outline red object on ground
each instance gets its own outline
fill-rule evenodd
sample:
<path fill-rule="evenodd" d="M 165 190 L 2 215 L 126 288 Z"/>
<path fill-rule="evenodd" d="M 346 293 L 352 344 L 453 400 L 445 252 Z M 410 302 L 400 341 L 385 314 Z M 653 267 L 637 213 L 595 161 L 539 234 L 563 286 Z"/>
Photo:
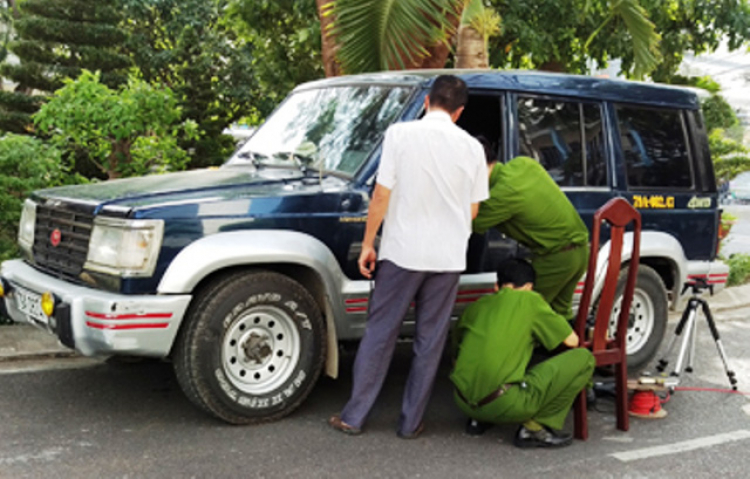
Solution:
<path fill-rule="evenodd" d="M 634 416 L 644 418 L 660 418 L 665 417 L 668 413 L 660 406 L 667 400 L 661 400 L 653 390 L 636 390 L 632 395 L 629 406 L 629 413 Z"/>

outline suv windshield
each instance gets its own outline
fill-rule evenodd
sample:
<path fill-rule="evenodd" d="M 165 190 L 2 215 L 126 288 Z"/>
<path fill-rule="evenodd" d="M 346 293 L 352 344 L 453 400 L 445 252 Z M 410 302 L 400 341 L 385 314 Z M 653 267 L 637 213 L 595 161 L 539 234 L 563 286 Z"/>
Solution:
<path fill-rule="evenodd" d="M 292 94 L 253 136 L 228 160 L 227 165 L 254 164 L 258 166 L 301 166 L 353 175 L 369 155 L 379 140 L 387 126 L 395 120 L 403 108 L 412 89 L 405 87 L 367 86 L 346 86 L 302 91 Z"/>

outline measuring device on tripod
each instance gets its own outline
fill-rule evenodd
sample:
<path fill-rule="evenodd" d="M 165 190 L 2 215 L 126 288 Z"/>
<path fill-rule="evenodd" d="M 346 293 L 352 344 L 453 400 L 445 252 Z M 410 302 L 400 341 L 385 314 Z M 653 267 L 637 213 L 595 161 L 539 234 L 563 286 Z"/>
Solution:
<path fill-rule="evenodd" d="M 660 359 L 656 369 L 660 372 L 664 372 L 668 365 L 667 358 L 682 335 L 682 340 L 675 368 L 669 375 L 678 378 L 683 370 L 683 363 L 687 356 L 687 366 L 683 371 L 688 372 L 693 372 L 693 363 L 695 356 L 697 329 L 697 319 L 700 307 L 707 322 L 729 381 L 733 390 L 737 390 L 737 380 L 734 372 L 729 369 L 727 358 L 713 317 L 706 300 L 699 296 L 706 290 L 713 296 L 713 286 L 704 278 L 694 278 L 683 286 L 682 295 L 690 288 L 692 294 L 675 330 L 675 334 L 671 339 L 664 357 Z"/>

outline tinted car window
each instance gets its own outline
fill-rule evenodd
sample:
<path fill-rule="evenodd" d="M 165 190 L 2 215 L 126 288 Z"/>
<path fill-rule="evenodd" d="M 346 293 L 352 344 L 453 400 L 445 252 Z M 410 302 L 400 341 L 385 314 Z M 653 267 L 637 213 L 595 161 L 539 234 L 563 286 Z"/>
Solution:
<path fill-rule="evenodd" d="M 681 111 L 673 110 L 645 108 L 620 105 L 616 107 L 621 140 L 626 166 L 629 187 L 691 187 L 693 183 L 690 161 Z"/>
<path fill-rule="evenodd" d="M 604 144 L 600 106 L 593 104 L 585 104 L 565 100 L 519 97 L 518 102 L 519 136 L 519 153 L 535 159 L 540 162 L 560 186 L 600 186 L 606 184 L 606 170 L 604 160 Z"/>

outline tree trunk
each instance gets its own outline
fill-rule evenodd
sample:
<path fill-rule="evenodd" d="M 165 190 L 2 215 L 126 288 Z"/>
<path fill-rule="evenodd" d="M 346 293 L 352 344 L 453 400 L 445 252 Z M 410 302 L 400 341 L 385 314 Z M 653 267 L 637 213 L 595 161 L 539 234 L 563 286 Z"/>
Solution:
<path fill-rule="evenodd" d="M 316 0 L 318 15 L 320 21 L 321 37 L 321 51 L 323 64 L 326 77 L 340 76 L 342 73 L 340 65 L 336 59 L 336 53 L 337 47 L 335 37 L 329 31 L 329 26 L 333 23 L 334 19 L 330 12 L 330 6 L 331 0 Z M 324 9 L 325 4 L 329 8 Z M 324 15 L 327 11 L 328 15 Z"/>
<path fill-rule="evenodd" d="M 117 170 L 121 163 L 129 163 L 132 158 L 130 149 L 131 147 L 131 142 L 126 139 L 121 140 L 114 140 L 110 142 L 112 147 L 106 172 L 109 179 L 118 179 L 122 174 Z"/>
<path fill-rule="evenodd" d="M 7 0 L 8 9 L 10 9 L 12 14 L 15 19 L 18 19 L 20 16 L 20 12 L 16 0 Z"/>
<path fill-rule="evenodd" d="M 469 25 L 463 25 L 459 28 L 458 35 L 458 39 L 456 51 L 456 68 L 489 68 L 487 45 L 482 35 L 474 28 Z"/>

